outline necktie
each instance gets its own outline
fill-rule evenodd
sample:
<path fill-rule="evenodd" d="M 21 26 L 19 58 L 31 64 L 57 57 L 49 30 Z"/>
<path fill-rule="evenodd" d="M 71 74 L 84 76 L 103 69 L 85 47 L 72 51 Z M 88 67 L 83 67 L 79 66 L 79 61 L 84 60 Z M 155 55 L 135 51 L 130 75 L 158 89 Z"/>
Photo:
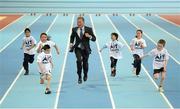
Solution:
<path fill-rule="evenodd" d="M 83 31 L 81 27 L 80 32 L 80 39 L 84 38 L 83 37 Z M 83 49 L 84 49 L 84 47 L 82 43 L 82 41 L 80 44 L 80 48 Z"/>
<path fill-rule="evenodd" d="M 82 40 L 83 36 L 83 31 L 81 27 L 80 32 L 80 37 Z"/>

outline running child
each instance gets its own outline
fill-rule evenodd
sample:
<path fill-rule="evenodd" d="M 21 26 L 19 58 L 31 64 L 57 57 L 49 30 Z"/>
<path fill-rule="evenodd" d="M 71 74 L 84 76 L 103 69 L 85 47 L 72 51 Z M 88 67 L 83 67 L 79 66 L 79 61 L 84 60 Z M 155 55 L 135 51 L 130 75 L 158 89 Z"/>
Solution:
<path fill-rule="evenodd" d="M 40 53 L 44 50 L 42 49 L 44 45 L 49 45 L 52 50 L 52 46 L 53 47 L 55 48 L 58 55 L 59 55 L 60 51 L 59 53 L 59 49 L 55 43 L 56 42 L 51 41 L 49 37 L 48 37 L 46 33 L 41 33 L 40 38 L 40 40 L 38 44 L 37 45 L 37 53 Z M 44 84 L 44 80 L 42 79 L 40 79 L 40 84 Z M 40 72 L 40 74 L 41 74 L 41 73 Z"/>
<path fill-rule="evenodd" d="M 42 47 L 43 51 L 44 52 L 42 52 L 38 55 L 37 60 L 39 71 L 41 74 L 41 78 L 43 81 L 47 80 L 46 91 L 45 89 L 45 94 L 50 94 L 51 92 L 50 88 L 50 84 L 52 76 L 51 73 L 53 66 L 52 60 L 52 56 L 50 51 L 50 47 L 49 45 L 45 45 Z"/>
<path fill-rule="evenodd" d="M 167 64 L 169 58 L 169 54 L 167 50 L 164 48 L 166 43 L 166 41 L 162 39 L 160 39 L 157 44 L 157 47 L 152 50 L 147 54 L 143 57 L 150 55 L 148 56 L 153 56 L 153 67 L 154 71 L 153 75 L 155 80 L 156 80 L 160 77 L 158 76 L 161 75 L 161 78 L 159 86 L 159 90 L 160 92 L 164 92 L 163 85 L 165 78 L 166 74 Z"/>
<path fill-rule="evenodd" d="M 28 75 L 29 73 L 29 63 L 32 64 L 34 60 L 35 51 L 36 41 L 32 35 L 31 37 L 31 30 L 28 28 L 27 28 L 24 30 L 25 36 L 23 39 L 23 41 L 21 49 L 25 50 L 24 51 L 24 57 L 23 66 L 25 71 L 24 75 Z"/>
<path fill-rule="evenodd" d="M 130 46 L 133 56 L 134 60 L 133 64 L 132 64 L 134 68 L 133 69 L 133 73 L 135 73 L 137 77 L 139 77 L 141 69 L 141 58 L 144 54 L 144 48 L 147 47 L 145 40 L 142 38 L 143 31 L 141 30 L 137 30 L 136 33 L 136 35 L 134 39 L 133 38 L 130 44 Z"/>
<path fill-rule="evenodd" d="M 42 52 L 42 47 L 47 44 L 52 48 L 53 46 L 56 50 L 57 54 L 61 53 L 59 51 L 59 49 L 55 43 L 56 42 L 51 41 L 50 38 L 51 37 L 47 37 L 49 36 L 45 33 L 41 33 L 40 38 L 40 40 L 38 44 L 37 45 L 37 52 L 40 53 Z"/>
<path fill-rule="evenodd" d="M 124 45 L 120 42 L 118 40 L 118 34 L 116 33 L 111 33 L 111 40 L 113 41 L 111 41 L 105 45 L 104 46 L 104 47 L 100 49 L 100 51 L 101 53 L 103 49 L 108 48 L 109 48 L 110 52 L 111 67 L 111 76 L 114 77 L 116 76 L 116 69 L 117 61 L 122 58 L 122 56 L 121 49 L 122 49 Z"/>

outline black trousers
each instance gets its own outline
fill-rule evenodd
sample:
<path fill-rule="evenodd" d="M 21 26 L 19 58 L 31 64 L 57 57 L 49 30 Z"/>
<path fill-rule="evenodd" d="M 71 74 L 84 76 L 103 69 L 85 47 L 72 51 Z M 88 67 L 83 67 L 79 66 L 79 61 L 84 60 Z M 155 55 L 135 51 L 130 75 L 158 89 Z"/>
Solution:
<path fill-rule="evenodd" d="M 111 63 L 111 68 L 114 68 L 116 70 L 117 59 L 116 59 L 112 57 L 110 57 Z"/>
<path fill-rule="evenodd" d="M 75 48 L 75 54 L 77 59 L 76 64 L 77 62 L 77 73 L 80 79 L 82 77 L 81 74 L 82 74 L 82 70 L 83 68 L 83 72 L 86 77 L 88 73 L 88 65 L 89 53 L 87 51 L 80 48 Z"/>
<path fill-rule="evenodd" d="M 23 66 L 26 71 L 29 71 L 29 63 L 33 63 L 34 59 L 34 55 L 31 55 L 24 53 L 24 57 Z"/>
<path fill-rule="evenodd" d="M 139 75 L 141 70 L 141 59 L 139 55 L 135 54 L 133 55 L 134 59 L 134 63 L 133 64 L 134 68 L 136 68 L 136 75 Z"/>

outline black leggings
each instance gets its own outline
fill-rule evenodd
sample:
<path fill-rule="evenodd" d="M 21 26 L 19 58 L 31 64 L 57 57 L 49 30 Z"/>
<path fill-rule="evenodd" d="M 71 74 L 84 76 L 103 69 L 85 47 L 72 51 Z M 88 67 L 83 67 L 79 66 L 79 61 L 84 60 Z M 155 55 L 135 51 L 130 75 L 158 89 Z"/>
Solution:
<path fill-rule="evenodd" d="M 116 59 L 112 57 L 110 57 L 111 63 L 111 68 L 115 68 L 113 69 L 116 70 L 117 59 Z"/>
<path fill-rule="evenodd" d="M 29 71 L 29 67 L 28 63 L 33 63 L 34 59 L 34 55 L 31 55 L 24 53 L 24 57 L 23 66 L 26 71 Z"/>
<path fill-rule="evenodd" d="M 136 75 L 139 75 L 141 70 L 141 59 L 139 55 L 135 54 L 133 55 L 134 59 L 134 63 L 133 64 L 134 68 L 136 68 Z"/>

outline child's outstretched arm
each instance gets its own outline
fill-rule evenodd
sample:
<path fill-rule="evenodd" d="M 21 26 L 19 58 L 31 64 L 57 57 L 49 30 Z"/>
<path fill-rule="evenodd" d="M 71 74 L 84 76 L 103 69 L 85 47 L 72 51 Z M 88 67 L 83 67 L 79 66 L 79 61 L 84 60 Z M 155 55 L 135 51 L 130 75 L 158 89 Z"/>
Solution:
<path fill-rule="evenodd" d="M 60 51 L 57 45 L 55 43 L 54 48 L 55 48 L 58 55 L 60 54 Z"/>
<path fill-rule="evenodd" d="M 135 51 L 133 50 L 135 49 L 133 45 L 134 45 L 134 40 L 131 40 L 130 45 L 130 46 L 131 51 Z"/>
<path fill-rule="evenodd" d="M 23 41 L 21 48 L 22 50 L 24 48 L 25 42 Z"/>
<path fill-rule="evenodd" d="M 134 47 L 131 43 L 130 46 L 131 51 L 134 51 Z"/>
<path fill-rule="evenodd" d="M 120 41 L 118 44 L 120 48 L 121 49 L 122 49 L 126 46 L 122 43 Z"/>
<path fill-rule="evenodd" d="M 147 53 L 140 58 L 142 59 L 146 57 L 150 55 Z"/>
<path fill-rule="evenodd" d="M 107 48 L 107 45 L 104 45 L 100 50 L 101 53 L 103 49 Z"/>
<path fill-rule="evenodd" d="M 146 43 L 144 42 L 145 43 L 142 42 L 138 42 L 140 43 L 140 46 L 142 49 L 146 48 Z"/>
<path fill-rule="evenodd" d="M 151 51 L 144 54 L 141 58 L 142 59 L 148 56 L 154 56 L 154 50 L 151 50 Z"/>
<path fill-rule="evenodd" d="M 145 48 L 146 46 L 143 44 L 141 44 L 141 48 Z"/>
<path fill-rule="evenodd" d="M 42 44 L 40 44 L 42 43 L 38 44 L 37 53 L 41 53 L 42 51 Z"/>

